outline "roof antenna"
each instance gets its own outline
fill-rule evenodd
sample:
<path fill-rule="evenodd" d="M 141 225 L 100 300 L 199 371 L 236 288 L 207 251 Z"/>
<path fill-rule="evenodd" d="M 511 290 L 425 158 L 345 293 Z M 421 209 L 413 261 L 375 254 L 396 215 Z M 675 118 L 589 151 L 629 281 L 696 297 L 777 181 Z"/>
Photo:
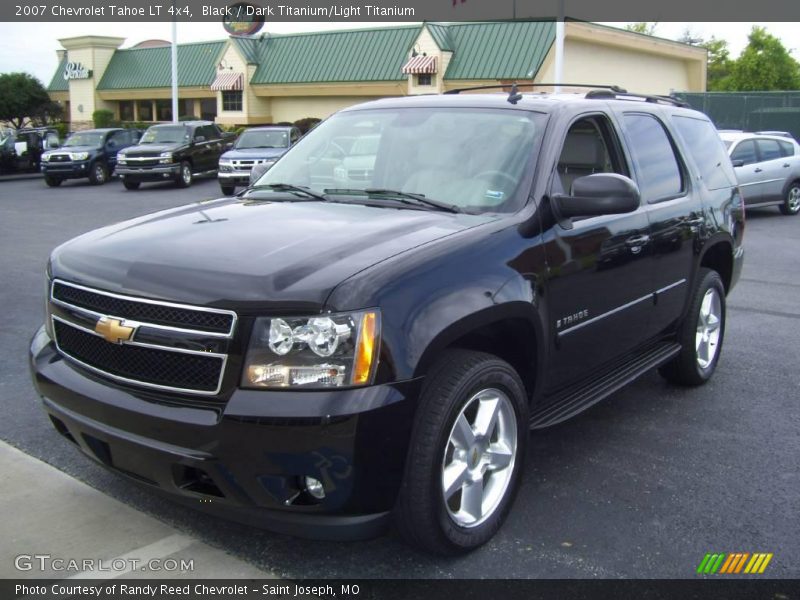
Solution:
<path fill-rule="evenodd" d="M 524 97 L 519 93 L 517 83 L 513 83 L 511 89 L 509 97 L 507 99 L 508 102 L 515 105 Z"/>

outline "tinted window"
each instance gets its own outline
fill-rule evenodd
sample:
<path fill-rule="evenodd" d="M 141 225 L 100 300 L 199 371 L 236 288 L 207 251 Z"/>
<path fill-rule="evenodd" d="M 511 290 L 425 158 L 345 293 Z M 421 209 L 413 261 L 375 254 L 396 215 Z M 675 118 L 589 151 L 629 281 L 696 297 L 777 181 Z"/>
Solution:
<path fill-rule="evenodd" d="M 726 147 L 711 122 L 700 119 L 676 116 L 674 122 L 679 134 L 683 139 L 699 170 L 700 175 L 708 189 L 712 190 L 728 187 L 735 184 L 735 174 L 730 171 L 730 160 L 727 155 Z"/>
<path fill-rule="evenodd" d="M 215 140 L 220 138 L 220 133 L 214 125 L 208 125 L 201 128 L 201 135 L 205 136 L 207 140 Z"/>
<path fill-rule="evenodd" d="M 743 165 L 751 164 L 758 161 L 755 149 L 755 143 L 751 140 L 746 140 L 739 143 L 735 148 L 730 156 L 732 161 L 742 161 Z"/>
<path fill-rule="evenodd" d="M 680 168 L 670 141 L 662 124 L 653 116 L 642 114 L 625 114 L 627 134 L 634 157 L 638 167 L 638 181 L 642 197 L 649 203 L 676 196 L 683 191 L 683 182 Z"/>
<path fill-rule="evenodd" d="M 794 145 L 789 142 L 780 141 L 778 142 L 782 152 L 782 156 L 794 156 Z"/>
<path fill-rule="evenodd" d="M 776 140 L 758 139 L 756 143 L 758 147 L 761 161 L 766 161 L 778 159 L 782 156 L 780 147 Z"/>

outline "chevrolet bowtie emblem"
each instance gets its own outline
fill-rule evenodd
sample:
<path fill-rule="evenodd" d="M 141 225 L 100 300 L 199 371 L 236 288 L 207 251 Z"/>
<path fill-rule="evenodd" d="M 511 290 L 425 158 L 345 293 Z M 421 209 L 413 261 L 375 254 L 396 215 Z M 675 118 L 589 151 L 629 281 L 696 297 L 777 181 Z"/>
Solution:
<path fill-rule="evenodd" d="M 107 342 L 118 344 L 130 340 L 136 328 L 123 325 L 120 320 L 104 317 L 97 322 L 95 327 L 95 331 L 104 337 Z"/>

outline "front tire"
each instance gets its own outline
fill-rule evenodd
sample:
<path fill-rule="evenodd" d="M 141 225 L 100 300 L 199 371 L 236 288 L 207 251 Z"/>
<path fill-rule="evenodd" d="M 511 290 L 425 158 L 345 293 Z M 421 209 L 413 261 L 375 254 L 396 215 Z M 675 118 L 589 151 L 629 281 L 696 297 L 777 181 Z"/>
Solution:
<path fill-rule="evenodd" d="M 129 190 L 138 190 L 141 184 L 141 182 L 123 180 L 123 184 L 126 189 Z"/>
<path fill-rule="evenodd" d="M 681 345 L 681 352 L 668 363 L 658 370 L 666 380 L 682 385 L 697 386 L 706 383 L 715 371 L 721 352 L 724 336 L 726 314 L 725 289 L 719 274 L 715 271 L 704 268 L 698 272 L 698 283 L 693 294 L 688 315 L 679 330 L 678 340 Z"/>
<path fill-rule="evenodd" d="M 226 196 L 230 196 L 234 195 L 235 191 L 235 186 L 230 186 L 222 185 L 220 186 L 222 194 Z"/>
<path fill-rule="evenodd" d="M 60 186 L 63 180 L 61 179 L 49 176 L 45 176 L 45 182 L 48 187 L 56 187 Z"/>
<path fill-rule="evenodd" d="M 510 509 L 519 484 L 528 436 L 528 416 L 527 395 L 516 371 L 507 363 L 489 354 L 461 349 L 448 351 L 431 371 L 424 386 L 416 416 L 404 476 L 395 511 L 396 525 L 407 541 L 425 551 L 443 555 L 454 555 L 470 551 L 485 543 L 498 531 Z"/>
<path fill-rule="evenodd" d="M 786 193 L 784 203 L 779 206 L 780 210 L 783 214 L 788 216 L 800 213 L 800 181 L 794 181 L 789 187 Z"/>
<path fill-rule="evenodd" d="M 89 174 L 89 180 L 92 185 L 101 185 L 105 183 L 108 179 L 109 174 L 108 169 L 104 163 L 97 161 L 92 167 Z"/>
<path fill-rule="evenodd" d="M 178 177 L 176 181 L 178 187 L 185 188 L 190 187 L 193 181 L 193 176 L 191 164 L 187 161 L 183 161 L 180 165 L 180 169 Z"/>

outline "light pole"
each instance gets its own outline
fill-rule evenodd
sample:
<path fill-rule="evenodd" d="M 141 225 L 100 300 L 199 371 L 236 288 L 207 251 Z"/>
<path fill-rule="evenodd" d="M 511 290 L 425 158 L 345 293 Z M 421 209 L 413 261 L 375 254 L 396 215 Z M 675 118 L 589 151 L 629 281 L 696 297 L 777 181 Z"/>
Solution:
<path fill-rule="evenodd" d="M 561 89 L 560 85 L 563 81 L 564 44 L 565 30 L 565 10 L 564 6 L 565 0 L 558 0 L 558 13 L 556 25 L 555 54 L 555 81 L 554 92 L 559 93 Z"/>
<path fill-rule="evenodd" d="M 175 8 L 175 0 L 172 0 L 172 6 L 173 10 L 172 29 L 171 60 L 171 69 L 172 121 L 174 123 L 178 123 L 178 86 L 177 63 L 177 18 Z"/>

